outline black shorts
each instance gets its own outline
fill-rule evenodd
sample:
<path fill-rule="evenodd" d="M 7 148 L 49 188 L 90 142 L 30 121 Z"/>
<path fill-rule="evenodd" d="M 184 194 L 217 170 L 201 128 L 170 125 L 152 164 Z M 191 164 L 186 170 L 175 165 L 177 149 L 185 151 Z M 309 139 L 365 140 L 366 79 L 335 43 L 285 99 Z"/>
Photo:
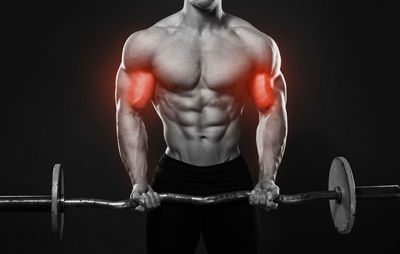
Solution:
<path fill-rule="evenodd" d="M 221 254 L 225 253 L 234 254 L 257 254 L 257 215 L 254 207 L 248 204 L 248 199 L 224 204 L 202 206 L 174 203 L 164 203 L 153 211 L 148 212 L 146 224 L 147 253 L 152 254 L 164 253 L 185 254 L 194 253 L 201 234 L 209 254 Z M 196 166 L 179 161 L 164 154 L 161 158 L 156 168 L 153 186 L 154 190 L 159 193 L 175 193 L 204 196 L 227 192 L 242 190 L 251 190 L 253 185 L 247 164 L 241 155 L 230 161 L 220 164 L 209 166 Z"/>

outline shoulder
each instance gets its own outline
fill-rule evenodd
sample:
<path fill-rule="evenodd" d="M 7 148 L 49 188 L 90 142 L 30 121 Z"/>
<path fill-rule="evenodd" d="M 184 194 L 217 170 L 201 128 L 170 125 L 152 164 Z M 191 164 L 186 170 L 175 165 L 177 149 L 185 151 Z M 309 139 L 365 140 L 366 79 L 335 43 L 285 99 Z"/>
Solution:
<path fill-rule="evenodd" d="M 130 35 L 125 42 L 123 49 L 122 58 L 123 65 L 126 67 L 134 67 L 134 65 L 144 65 L 149 64 L 154 53 L 157 47 L 157 43 L 162 39 L 163 35 L 163 30 L 155 27 L 151 27 L 144 30 L 137 31 Z"/>
<path fill-rule="evenodd" d="M 280 65 L 280 56 L 279 49 L 275 41 L 271 37 L 264 33 L 259 30 L 248 22 L 240 18 L 231 15 L 227 18 L 229 19 L 228 24 L 229 26 L 245 45 L 245 47 L 250 55 L 258 66 L 263 69 L 268 68 L 274 69 L 278 63 Z"/>
<path fill-rule="evenodd" d="M 163 40 L 177 29 L 180 18 L 178 14 L 173 14 L 159 21 L 150 27 L 146 29 L 137 31 L 131 34 L 127 39 L 124 45 L 123 50 L 123 63 L 126 65 L 144 64 L 148 63 L 149 64 L 155 52 Z"/>

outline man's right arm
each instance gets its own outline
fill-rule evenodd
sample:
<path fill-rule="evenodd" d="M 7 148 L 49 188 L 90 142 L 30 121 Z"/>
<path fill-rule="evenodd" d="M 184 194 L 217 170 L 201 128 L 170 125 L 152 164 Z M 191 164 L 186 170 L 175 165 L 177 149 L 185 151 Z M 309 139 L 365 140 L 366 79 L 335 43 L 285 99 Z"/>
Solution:
<path fill-rule="evenodd" d="M 142 47 L 141 36 L 137 34 L 133 34 L 126 42 L 123 51 L 122 62 L 117 73 L 115 98 L 116 108 L 116 121 L 118 145 L 121 157 L 127 171 L 132 181 L 133 189 L 131 197 L 135 198 L 141 195 L 146 203 L 146 208 L 151 208 L 159 205 L 158 194 L 154 193 L 148 184 L 147 143 L 147 134 L 143 120 L 143 111 L 148 105 L 154 95 L 155 85 L 155 80 L 149 66 L 149 52 Z"/>

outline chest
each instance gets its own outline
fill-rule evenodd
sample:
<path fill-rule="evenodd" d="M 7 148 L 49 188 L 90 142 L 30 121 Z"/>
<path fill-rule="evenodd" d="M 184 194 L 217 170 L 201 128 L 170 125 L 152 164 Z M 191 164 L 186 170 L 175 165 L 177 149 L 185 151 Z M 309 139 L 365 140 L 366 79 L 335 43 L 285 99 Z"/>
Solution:
<path fill-rule="evenodd" d="M 153 64 L 153 71 L 158 81 L 168 89 L 190 90 L 200 86 L 205 86 L 210 89 L 216 90 L 233 89 L 244 84 L 251 74 L 252 65 L 251 60 L 246 52 L 245 46 L 233 38 L 226 38 L 215 36 L 209 36 L 204 38 L 182 34 L 178 34 L 167 39 L 161 44 L 154 57 Z"/>

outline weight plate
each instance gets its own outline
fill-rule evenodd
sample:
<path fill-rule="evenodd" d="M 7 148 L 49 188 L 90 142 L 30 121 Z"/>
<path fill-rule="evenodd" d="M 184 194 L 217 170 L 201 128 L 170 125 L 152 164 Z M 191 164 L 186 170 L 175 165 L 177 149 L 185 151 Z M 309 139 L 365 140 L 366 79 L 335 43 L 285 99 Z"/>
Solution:
<path fill-rule="evenodd" d="M 332 218 L 336 228 L 339 233 L 344 234 L 349 234 L 351 231 L 355 220 L 356 208 L 356 201 L 355 184 L 351 168 L 348 162 L 345 158 L 341 157 L 336 157 L 333 161 L 330 168 L 329 181 L 329 190 L 333 190 L 334 188 L 339 187 L 342 195 L 341 202 L 334 200 L 330 200 L 330 206 Z"/>
<path fill-rule="evenodd" d="M 52 228 L 52 232 L 53 240 L 60 242 L 62 239 L 63 233 L 64 217 L 64 213 L 61 204 L 64 200 L 64 180 L 62 166 L 61 164 L 55 164 L 53 169 L 52 184 L 52 195 L 51 210 Z"/>

